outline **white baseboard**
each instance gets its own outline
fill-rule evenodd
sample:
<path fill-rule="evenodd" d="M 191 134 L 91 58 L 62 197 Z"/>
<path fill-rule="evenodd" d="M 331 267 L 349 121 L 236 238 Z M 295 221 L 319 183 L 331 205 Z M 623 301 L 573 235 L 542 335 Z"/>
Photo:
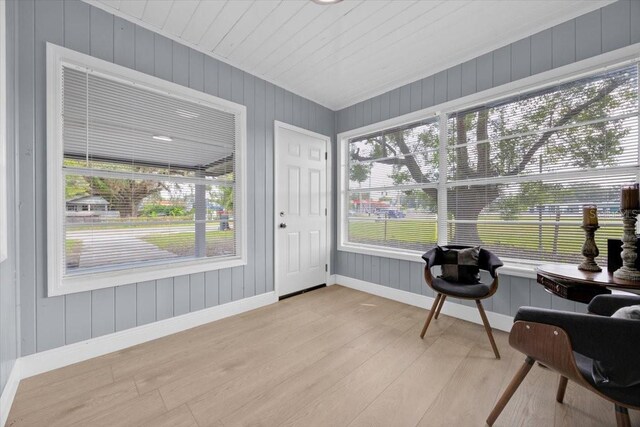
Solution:
<path fill-rule="evenodd" d="M 6 423 L 12 404 L 16 394 L 21 377 L 20 368 L 20 359 L 17 359 L 15 362 L 4 388 L 0 395 L 0 426 L 4 427 Z"/>
<path fill-rule="evenodd" d="M 4 390 L 0 396 L 0 427 L 4 427 L 10 409 L 20 380 L 42 373 L 96 357 L 159 338 L 238 314 L 272 304 L 278 301 L 275 291 L 197 311 L 118 332 L 26 356 L 19 358 L 16 362 Z"/>
<path fill-rule="evenodd" d="M 211 322 L 277 302 L 278 299 L 274 291 L 259 295 L 170 318 L 99 337 L 26 356 L 21 358 L 21 378 L 25 378 L 116 351 L 182 331 Z"/>
<path fill-rule="evenodd" d="M 332 275 L 332 283 L 347 287 L 365 292 L 385 298 L 426 309 L 430 309 L 433 303 L 434 298 L 376 284 L 340 275 Z M 454 317 L 477 324 L 482 324 L 482 322 L 477 308 L 447 301 L 442 308 L 442 313 Z M 486 311 L 487 317 L 492 327 L 506 332 L 510 332 L 513 322 L 513 317 L 497 313 Z"/>

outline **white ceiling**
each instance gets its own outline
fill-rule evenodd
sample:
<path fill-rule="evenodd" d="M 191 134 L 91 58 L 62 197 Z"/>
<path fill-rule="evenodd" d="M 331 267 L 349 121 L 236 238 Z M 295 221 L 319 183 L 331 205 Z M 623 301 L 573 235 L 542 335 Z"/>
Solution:
<path fill-rule="evenodd" d="M 612 0 L 474 0 L 348 0 L 332 5 L 319 5 L 308 0 L 84 0 L 92 4 L 192 47 L 330 108 L 337 110 L 460 63 L 612 2 Z"/>

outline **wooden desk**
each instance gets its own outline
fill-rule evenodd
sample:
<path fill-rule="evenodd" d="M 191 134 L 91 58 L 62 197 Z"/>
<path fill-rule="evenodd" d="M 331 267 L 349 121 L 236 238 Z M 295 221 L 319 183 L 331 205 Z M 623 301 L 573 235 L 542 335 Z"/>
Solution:
<path fill-rule="evenodd" d="M 640 291 L 640 281 L 631 281 L 616 279 L 604 266 L 602 272 L 589 272 L 578 270 L 577 265 L 557 264 L 548 264 L 539 266 L 536 270 L 537 274 L 537 282 L 543 286 L 549 292 L 560 297 L 574 301 L 585 303 L 589 303 L 594 296 L 601 294 L 610 294 L 612 289 L 627 291 L 637 293 Z"/>

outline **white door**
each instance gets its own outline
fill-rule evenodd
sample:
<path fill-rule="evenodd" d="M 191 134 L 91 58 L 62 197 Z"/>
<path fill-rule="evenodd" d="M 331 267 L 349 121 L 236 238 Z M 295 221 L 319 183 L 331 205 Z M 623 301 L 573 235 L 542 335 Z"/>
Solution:
<path fill-rule="evenodd" d="M 276 123 L 275 160 L 275 285 L 279 297 L 326 283 L 327 243 L 327 216 L 326 207 L 327 189 L 326 165 L 327 139 L 328 138 L 286 125 Z"/>

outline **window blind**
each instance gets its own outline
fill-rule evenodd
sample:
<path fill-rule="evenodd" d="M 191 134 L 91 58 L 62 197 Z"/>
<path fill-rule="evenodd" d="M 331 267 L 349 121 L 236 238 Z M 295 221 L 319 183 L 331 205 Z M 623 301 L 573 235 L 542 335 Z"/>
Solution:
<path fill-rule="evenodd" d="M 62 72 L 62 134 L 64 155 L 63 172 L 65 176 L 64 250 L 66 275 L 118 269 L 197 258 L 222 258 L 236 255 L 235 211 L 238 203 L 235 181 L 236 142 L 239 137 L 235 114 L 195 101 L 72 66 L 64 66 Z"/>
<path fill-rule="evenodd" d="M 447 176 L 447 239 L 450 244 L 481 245 L 504 257 L 559 262 L 579 262 L 584 233 L 581 229 L 581 205 L 597 203 L 601 229 L 595 235 L 600 251 L 599 263 L 606 262 L 606 238 L 622 236 L 622 224 L 619 218 L 620 184 L 638 181 L 638 66 L 633 65 L 469 110 L 448 115 L 447 146 L 448 157 Z"/>
<path fill-rule="evenodd" d="M 361 245 L 408 250 L 421 250 L 433 246 L 437 240 L 437 196 L 439 132 L 437 119 L 433 118 L 401 127 L 351 139 L 348 143 L 348 159 L 349 181 L 347 193 L 348 202 L 347 241 Z"/>

